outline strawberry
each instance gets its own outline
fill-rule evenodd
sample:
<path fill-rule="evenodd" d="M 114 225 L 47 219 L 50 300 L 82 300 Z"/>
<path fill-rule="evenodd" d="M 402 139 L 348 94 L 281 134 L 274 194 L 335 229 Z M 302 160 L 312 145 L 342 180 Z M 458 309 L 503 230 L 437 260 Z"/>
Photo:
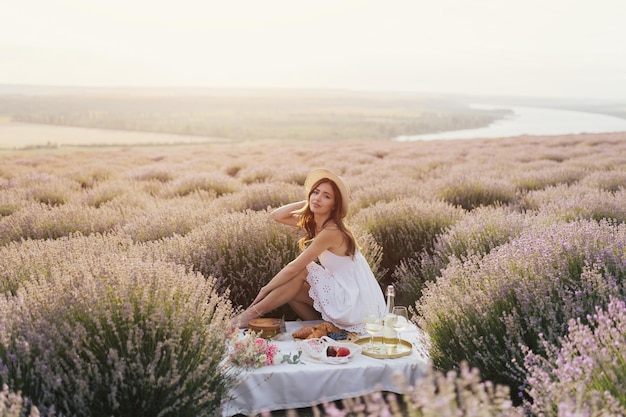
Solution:
<path fill-rule="evenodd" d="M 334 349 L 336 348 L 332 346 L 328 346 L 326 351 L 326 355 L 329 357 L 336 357 L 338 354 L 337 349 Z"/>
<path fill-rule="evenodd" d="M 337 353 L 336 356 L 339 357 L 343 357 L 348 356 L 350 355 L 350 351 L 348 348 L 344 347 L 340 347 L 337 349 Z"/>

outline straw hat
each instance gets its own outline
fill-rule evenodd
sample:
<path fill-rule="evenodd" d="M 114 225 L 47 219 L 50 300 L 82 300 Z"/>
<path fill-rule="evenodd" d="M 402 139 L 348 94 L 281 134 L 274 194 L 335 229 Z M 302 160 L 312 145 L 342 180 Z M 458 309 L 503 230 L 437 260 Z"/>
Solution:
<path fill-rule="evenodd" d="M 314 169 L 307 176 L 304 184 L 306 196 L 307 198 L 313 186 L 320 180 L 326 178 L 330 180 L 336 184 L 340 192 L 342 200 L 342 207 L 343 209 L 341 214 L 342 218 L 347 215 L 350 196 L 350 190 L 347 184 L 343 180 L 343 179 L 331 171 L 324 169 Z"/>

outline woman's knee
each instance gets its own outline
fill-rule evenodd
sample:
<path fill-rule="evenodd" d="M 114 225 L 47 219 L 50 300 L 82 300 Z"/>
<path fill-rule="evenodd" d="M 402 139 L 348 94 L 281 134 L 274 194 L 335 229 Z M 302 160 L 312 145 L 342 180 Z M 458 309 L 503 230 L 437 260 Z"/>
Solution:
<path fill-rule="evenodd" d="M 305 268 L 299 272 L 295 277 L 303 281 L 306 281 L 308 274 L 308 270 Z"/>

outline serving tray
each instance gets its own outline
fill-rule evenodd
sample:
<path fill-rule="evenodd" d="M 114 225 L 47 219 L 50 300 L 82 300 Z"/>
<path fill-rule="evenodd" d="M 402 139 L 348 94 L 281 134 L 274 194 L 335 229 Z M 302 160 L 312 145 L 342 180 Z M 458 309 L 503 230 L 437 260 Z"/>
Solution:
<path fill-rule="evenodd" d="M 366 349 L 366 345 L 370 343 L 370 337 L 361 338 L 353 342 L 362 346 L 361 354 L 374 358 L 385 359 L 397 358 L 410 355 L 412 352 L 413 346 L 409 341 L 402 339 L 399 342 L 399 351 L 395 347 L 389 348 L 382 344 L 382 336 L 373 337 L 373 344 L 380 346 L 380 350 L 374 351 Z"/>

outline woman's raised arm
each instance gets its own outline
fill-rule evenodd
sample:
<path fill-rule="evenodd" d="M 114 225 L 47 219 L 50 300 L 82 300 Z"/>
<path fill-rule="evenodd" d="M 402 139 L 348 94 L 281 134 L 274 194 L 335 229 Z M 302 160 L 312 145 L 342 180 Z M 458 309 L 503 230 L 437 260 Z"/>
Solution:
<path fill-rule="evenodd" d="M 304 200 L 297 202 L 288 204 L 275 209 L 269 213 L 272 219 L 280 223 L 295 227 L 297 226 L 298 218 L 293 213 L 305 207 L 306 201 Z"/>

